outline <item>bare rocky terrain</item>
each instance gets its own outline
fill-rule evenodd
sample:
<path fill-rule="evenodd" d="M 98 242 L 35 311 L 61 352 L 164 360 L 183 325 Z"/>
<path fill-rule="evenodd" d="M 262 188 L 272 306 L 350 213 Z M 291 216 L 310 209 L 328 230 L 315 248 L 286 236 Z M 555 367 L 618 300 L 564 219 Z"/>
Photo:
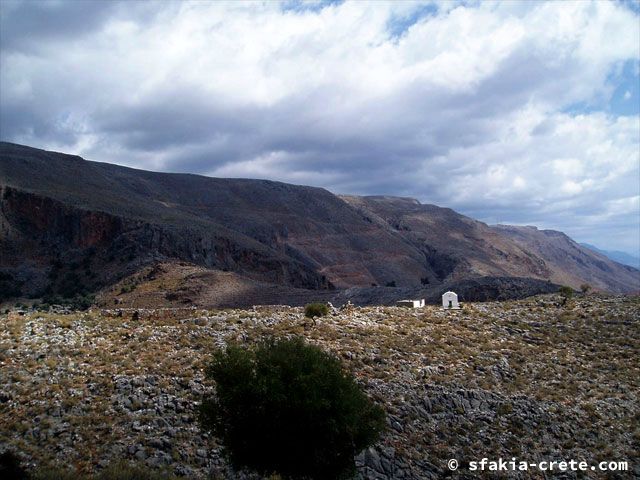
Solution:
<path fill-rule="evenodd" d="M 0 315 L 0 448 L 16 451 L 30 468 L 54 465 L 94 472 L 119 458 L 193 478 L 250 478 L 250 473 L 232 471 L 225 462 L 216 439 L 200 432 L 194 411 L 202 396 L 214 390 L 202 373 L 211 352 L 231 341 L 249 343 L 268 335 L 300 335 L 340 357 L 372 398 L 386 408 L 388 427 L 381 441 L 356 458 L 361 479 L 440 478 L 448 476 L 447 459 L 457 458 L 462 466 L 453 478 L 478 478 L 465 469 L 466 462 L 486 457 L 536 460 L 627 460 L 632 471 L 606 474 L 606 478 L 632 478 L 640 476 L 640 327 L 640 298 L 632 296 L 580 295 L 563 306 L 558 295 L 543 295 L 517 301 L 468 303 L 459 311 L 445 311 L 433 306 L 413 310 L 390 307 L 339 308 L 314 323 L 304 318 L 302 308 L 266 306 L 243 309 L 162 308 L 109 308 L 78 312 L 11 311 Z M 509 478 L 548 478 L 535 472 L 509 473 Z M 603 473 L 567 474 L 562 478 L 605 478 Z"/>

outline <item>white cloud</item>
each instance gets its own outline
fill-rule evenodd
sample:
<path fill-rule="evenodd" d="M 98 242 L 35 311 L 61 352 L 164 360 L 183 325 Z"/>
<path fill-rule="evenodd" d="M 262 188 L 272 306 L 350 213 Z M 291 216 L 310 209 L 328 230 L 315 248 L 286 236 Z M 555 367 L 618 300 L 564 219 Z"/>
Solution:
<path fill-rule="evenodd" d="M 0 134 L 3 139 L 78 153 L 93 159 L 171 171 L 189 171 L 226 176 L 264 177 L 323 186 L 342 193 L 377 193 L 411 195 L 485 219 L 496 218 L 517 223 L 544 223 L 605 247 L 636 249 L 638 216 L 627 210 L 623 221 L 607 204 L 639 195 L 639 119 L 587 110 L 576 114 L 575 104 L 589 105 L 611 95 L 610 73 L 620 70 L 624 61 L 640 58 L 638 14 L 613 2 L 488 2 L 471 7 L 449 2 L 439 3 L 439 12 L 419 19 L 398 37 L 390 34 L 389 24 L 407 19 L 421 6 L 412 2 L 352 2 L 290 11 L 275 2 L 83 3 L 85 13 L 73 1 L 47 5 L 10 3 L 1 15 Z M 607 219 L 627 224 L 628 237 L 620 235 L 616 245 L 607 245 Z M 601 224 L 584 227 L 595 214 Z"/>

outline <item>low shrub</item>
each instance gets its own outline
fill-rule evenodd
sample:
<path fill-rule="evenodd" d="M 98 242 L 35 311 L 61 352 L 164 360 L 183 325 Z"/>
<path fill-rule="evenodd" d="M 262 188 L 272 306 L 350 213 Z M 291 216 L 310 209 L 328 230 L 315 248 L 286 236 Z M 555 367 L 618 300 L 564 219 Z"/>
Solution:
<path fill-rule="evenodd" d="M 512 413 L 513 411 L 513 406 L 511 403 L 507 402 L 505 403 L 500 403 L 497 407 L 496 411 L 497 415 L 501 416 L 504 415 L 508 415 Z"/>
<path fill-rule="evenodd" d="M 329 308 L 327 304 L 319 302 L 315 302 L 317 303 L 312 303 L 305 306 L 305 317 L 313 319 L 316 317 L 326 316 L 329 312 Z"/>
<path fill-rule="evenodd" d="M 88 309 L 95 301 L 95 295 L 91 294 L 87 294 L 83 295 L 76 295 L 72 297 L 65 297 L 58 295 L 47 295 L 43 298 L 41 306 L 42 310 L 48 309 L 51 305 L 57 305 L 66 307 L 72 310 L 78 310 L 83 311 Z"/>
<path fill-rule="evenodd" d="M 574 291 L 571 287 L 567 286 L 561 286 L 558 291 L 559 293 L 563 298 L 563 306 L 569 300 L 573 297 Z"/>

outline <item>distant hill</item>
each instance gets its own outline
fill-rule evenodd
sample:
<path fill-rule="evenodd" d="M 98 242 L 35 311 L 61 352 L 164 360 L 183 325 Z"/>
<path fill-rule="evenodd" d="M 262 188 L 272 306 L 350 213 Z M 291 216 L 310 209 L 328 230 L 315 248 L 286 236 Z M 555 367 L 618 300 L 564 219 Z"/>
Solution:
<path fill-rule="evenodd" d="M 492 227 L 447 209 L 405 198 L 337 196 L 324 189 L 262 180 L 212 178 L 188 174 L 157 173 L 84 160 L 79 157 L 0 142 L 0 285 L 12 295 L 40 296 L 51 292 L 66 295 L 108 288 L 152 265 L 185 262 L 202 268 L 233 273 L 238 290 L 248 285 L 269 285 L 293 290 L 324 292 L 330 296 L 347 294 L 363 303 L 391 302 L 408 293 L 435 299 L 444 287 L 467 289 L 467 299 L 509 298 L 557 289 L 557 284 L 581 285 L 584 281 L 599 289 L 615 292 L 638 291 L 639 272 L 580 246 L 561 233 L 506 227 Z M 203 288 L 216 288 L 215 281 L 231 278 L 224 275 L 201 276 Z M 238 291 L 234 304 L 250 304 L 256 300 L 247 286 L 247 296 Z M 277 298 L 281 301 L 288 296 L 280 288 Z M 188 275 L 180 281 L 183 288 L 190 281 Z"/>
<path fill-rule="evenodd" d="M 450 209 L 421 204 L 415 200 L 390 197 L 353 197 L 345 196 L 344 199 L 362 211 L 367 212 L 378 221 L 392 226 L 407 240 L 424 251 L 428 259 L 432 259 L 432 265 L 446 281 L 461 281 L 477 275 L 483 277 L 497 276 L 522 277 L 548 280 L 556 284 L 567 285 L 577 288 L 584 283 L 589 283 L 592 287 L 606 291 L 623 292 L 638 291 L 640 287 L 640 271 L 618 263 L 582 247 L 562 232 L 550 230 L 539 230 L 535 227 L 521 227 L 502 225 L 490 226 L 457 213 Z"/>
<path fill-rule="evenodd" d="M 610 259 L 622 264 L 630 266 L 640 270 L 640 257 L 633 256 L 621 251 L 609 251 L 600 249 L 590 244 L 586 243 L 580 243 L 580 245 L 607 257 Z"/>

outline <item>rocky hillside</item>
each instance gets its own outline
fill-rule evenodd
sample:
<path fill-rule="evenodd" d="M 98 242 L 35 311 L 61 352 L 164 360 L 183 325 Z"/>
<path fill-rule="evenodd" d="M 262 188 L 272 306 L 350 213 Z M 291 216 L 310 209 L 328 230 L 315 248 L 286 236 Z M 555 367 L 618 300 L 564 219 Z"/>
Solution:
<path fill-rule="evenodd" d="M 549 278 L 550 271 L 544 261 L 498 233 L 485 224 L 459 214 L 452 210 L 431 205 L 423 205 L 413 199 L 392 197 L 365 197 L 343 196 L 344 200 L 383 225 L 388 225 L 399 233 L 416 248 L 421 250 L 436 272 L 438 278 L 426 280 L 433 281 L 444 279 L 458 280 L 468 278 L 470 271 L 483 276 L 503 276 Z"/>
<path fill-rule="evenodd" d="M 603 290 L 621 292 L 637 291 L 640 272 L 622 266 L 569 242 L 578 253 L 566 258 L 553 241 L 541 244 L 514 238 L 509 231 L 493 228 L 449 210 L 408 199 L 384 197 L 338 197 L 323 189 L 258 180 L 209 178 L 195 175 L 156 173 L 83 160 L 79 157 L 0 142 L 0 285 L 5 297 L 34 296 L 56 293 L 68 296 L 87 291 L 96 292 L 159 262 L 180 261 L 221 272 L 232 272 L 251 282 L 259 282 L 286 288 L 325 291 L 359 288 L 364 298 L 371 287 L 392 285 L 410 291 L 420 288 L 434 292 L 472 280 L 488 289 L 478 295 L 493 299 L 488 292 L 513 291 L 524 283 L 528 294 L 547 281 L 578 286 L 585 281 Z M 395 299 L 405 293 L 397 289 Z"/>
<path fill-rule="evenodd" d="M 423 205 L 413 199 L 375 196 L 369 197 L 342 196 L 343 199 L 381 224 L 390 226 L 423 252 L 441 278 L 451 281 L 467 279 L 470 271 L 482 276 L 522 277 L 545 279 L 557 284 L 568 285 L 578 288 L 583 282 L 603 291 L 630 292 L 640 292 L 640 270 L 620 264 L 575 242 L 562 232 L 550 230 L 539 230 L 535 227 L 520 227 L 504 225 L 491 226 L 459 214 L 450 209 L 431 205 Z"/>
<path fill-rule="evenodd" d="M 53 465 L 93 472 L 118 459 L 129 460 L 152 469 L 164 468 L 189 478 L 252 478 L 246 473 L 234 472 L 222 457 L 218 440 L 201 432 L 194 417 L 197 403 L 213 389 L 202 374 L 211 352 L 231 340 L 248 344 L 268 335 L 300 335 L 340 357 L 372 398 L 386 409 L 388 428 L 381 441 L 356 458 L 363 479 L 439 479 L 449 476 L 448 459 L 461 462 L 456 478 L 479 478 L 468 470 L 468 461 L 514 457 L 529 462 L 578 459 L 594 465 L 601 461 L 628 461 L 631 472 L 589 472 L 560 478 L 633 478 L 638 476 L 640 373 L 637 360 L 640 354 L 640 305 L 638 297 L 583 295 L 563 307 L 557 294 L 512 302 L 466 304 L 461 311 L 445 311 L 435 307 L 413 310 L 391 307 L 341 308 L 312 324 L 297 307 L 258 307 L 247 310 L 157 309 L 109 309 L 78 313 L 11 312 L 0 315 L 0 441 L 0 451 L 10 448 L 31 468 Z M 509 478 L 548 478 L 548 471 L 510 472 Z"/>
<path fill-rule="evenodd" d="M 550 230 L 540 230 L 532 226 L 521 227 L 500 225 L 494 227 L 497 231 L 510 238 L 517 244 L 545 261 L 551 271 L 550 278 L 558 283 L 572 285 L 580 281 L 585 282 L 598 289 L 609 289 L 620 291 L 635 286 L 635 291 L 640 291 L 640 284 L 638 280 L 638 270 L 632 267 L 614 262 L 604 255 L 593 251 L 578 244 L 562 232 Z"/>

